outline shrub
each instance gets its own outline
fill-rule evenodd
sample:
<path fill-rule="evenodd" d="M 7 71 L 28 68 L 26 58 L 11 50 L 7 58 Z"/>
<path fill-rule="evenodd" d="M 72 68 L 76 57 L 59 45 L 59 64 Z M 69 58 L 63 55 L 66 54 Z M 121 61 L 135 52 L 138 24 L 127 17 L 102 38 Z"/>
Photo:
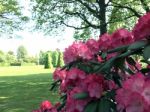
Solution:
<path fill-rule="evenodd" d="M 21 62 L 12 62 L 14 63 L 10 63 L 10 66 L 21 66 Z"/>
<path fill-rule="evenodd" d="M 53 106 L 52 106 L 50 102 L 46 103 L 40 107 L 41 108 L 33 112 L 149 112 L 150 108 L 150 52 L 150 13 L 148 13 L 140 18 L 138 22 L 133 29 L 132 33 L 125 29 L 117 29 L 114 33 L 110 34 L 104 34 L 97 40 L 90 39 L 86 43 L 80 42 L 75 42 L 65 50 L 64 55 L 65 66 L 61 68 L 57 68 L 54 72 L 53 76 L 54 80 L 51 87 L 52 91 L 55 87 L 59 90 L 61 97 L 61 102 Z M 133 58 L 135 55 L 142 56 L 143 60 L 136 60 L 136 58 Z M 142 68 L 140 64 L 145 63 L 146 66 Z M 49 106 L 43 110 L 43 106 L 45 108 L 47 103 L 51 106 Z"/>

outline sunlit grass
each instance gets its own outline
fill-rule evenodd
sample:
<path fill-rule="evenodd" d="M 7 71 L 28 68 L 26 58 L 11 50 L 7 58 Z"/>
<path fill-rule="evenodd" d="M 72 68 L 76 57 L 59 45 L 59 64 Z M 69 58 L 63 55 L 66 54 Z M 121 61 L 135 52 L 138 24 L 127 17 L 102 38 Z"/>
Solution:
<path fill-rule="evenodd" d="M 30 112 L 34 109 L 38 108 L 41 101 L 46 100 L 50 100 L 54 103 L 57 101 L 58 97 L 57 93 L 56 93 L 49 91 L 50 84 L 52 81 L 52 79 L 51 70 L 46 70 L 42 68 L 44 67 L 38 66 L 35 67 L 31 66 L 33 67 L 4 67 L 0 68 L 0 112 Z"/>
<path fill-rule="evenodd" d="M 0 76 L 16 76 L 20 75 L 18 76 L 23 75 L 35 74 L 38 73 L 36 74 L 41 73 L 49 73 L 53 71 L 53 68 L 52 70 L 48 69 L 44 69 L 43 70 L 44 66 L 39 66 L 41 65 L 37 66 L 20 66 L 6 67 L 0 67 Z"/>

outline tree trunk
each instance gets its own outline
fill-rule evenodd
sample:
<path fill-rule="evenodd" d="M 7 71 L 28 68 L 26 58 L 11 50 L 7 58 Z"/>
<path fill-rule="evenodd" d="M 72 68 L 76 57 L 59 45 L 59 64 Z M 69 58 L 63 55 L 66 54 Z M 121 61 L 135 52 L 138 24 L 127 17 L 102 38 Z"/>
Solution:
<path fill-rule="evenodd" d="M 99 9 L 99 13 L 100 27 L 100 35 L 102 35 L 107 32 L 106 18 L 106 9 L 105 0 L 97 0 L 97 1 L 99 5 L 100 11 Z"/>

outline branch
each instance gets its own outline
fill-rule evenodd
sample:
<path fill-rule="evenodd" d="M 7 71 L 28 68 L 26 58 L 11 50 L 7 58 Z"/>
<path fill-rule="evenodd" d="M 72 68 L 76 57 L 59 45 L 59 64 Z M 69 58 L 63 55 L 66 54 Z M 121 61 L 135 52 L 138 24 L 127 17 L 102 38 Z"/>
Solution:
<path fill-rule="evenodd" d="M 0 14 L 0 18 L 9 19 L 11 19 L 7 17 L 2 14 Z"/>
<path fill-rule="evenodd" d="M 72 15 L 76 15 L 82 19 L 82 20 L 88 24 L 88 26 L 92 27 L 96 29 L 100 28 L 98 27 L 100 26 L 95 25 L 88 21 L 87 17 L 83 14 L 78 12 L 68 12 L 64 11 L 65 14 Z"/>
<path fill-rule="evenodd" d="M 111 2 L 116 5 L 112 5 L 115 7 L 128 9 L 129 10 L 133 13 L 134 13 L 135 16 L 139 18 L 140 17 L 142 16 L 134 9 L 130 7 L 124 5 L 118 4 L 114 2 Z"/>
<path fill-rule="evenodd" d="M 87 3 L 83 2 L 83 0 L 75 0 L 77 1 L 87 8 L 89 12 L 91 12 L 93 15 L 94 16 L 98 18 L 97 12 L 88 5 Z"/>
<path fill-rule="evenodd" d="M 86 29 L 84 28 L 89 28 L 90 26 L 78 27 L 74 27 L 76 26 L 69 25 L 63 21 L 61 21 L 61 23 L 68 27 L 73 28 L 79 30 Z"/>

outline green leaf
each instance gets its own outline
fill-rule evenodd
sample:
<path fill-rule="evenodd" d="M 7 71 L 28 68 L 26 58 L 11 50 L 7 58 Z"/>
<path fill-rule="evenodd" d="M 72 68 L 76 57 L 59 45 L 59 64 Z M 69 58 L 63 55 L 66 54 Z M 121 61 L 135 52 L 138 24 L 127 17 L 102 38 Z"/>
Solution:
<path fill-rule="evenodd" d="M 111 104 L 109 100 L 102 98 L 99 102 L 98 108 L 98 112 L 110 112 L 111 106 Z"/>
<path fill-rule="evenodd" d="M 148 47 L 147 45 L 144 49 L 143 54 L 145 60 L 150 64 L 150 45 Z"/>
<path fill-rule="evenodd" d="M 116 93 L 115 90 L 110 90 L 112 91 L 108 91 L 105 95 L 105 97 L 111 99 L 115 98 Z"/>
<path fill-rule="evenodd" d="M 122 51 L 126 50 L 128 46 L 120 46 L 122 47 L 118 47 L 114 49 L 110 50 L 109 49 L 107 53 L 112 53 L 120 51 Z"/>
<path fill-rule="evenodd" d="M 132 44 L 128 47 L 128 50 L 135 50 L 143 47 L 147 45 L 147 41 L 138 41 Z"/>
<path fill-rule="evenodd" d="M 107 56 L 107 52 L 106 54 L 105 52 L 101 54 L 101 56 L 104 60 Z"/>
<path fill-rule="evenodd" d="M 113 76 L 113 79 L 116 84 L 120 87 L 121 87 L 121 77 L 119 76 L 120 75 L 115 72 L 112 72 Z"/>
<path fill-rule="evenodd" d="M 85 99 L 89 96 L 88 93 L 84 92 L 82 93 L 78 93 L 74 95 L 74 98 L 77 99 Z"/>
<path fill-rule="evenodd" d="M 118 58 L 123 58 L 128 56 L 132 54 L 134 52 L 130 51 L 128 51 L 118 56 Z"/>
<path fill-rule="evenodd" d="M 93 101 L 89 103 L 88 103 L 86 107 L 85 108 L 84 112 L 97 112 L 98 101 Z"/>
<path fill-rule="evenodd" d="M 114 62 L 117 57 L 114 57 L 112 58 L 105 63 L 98 71 L 99 72 L 109 72 L 114 63 Z"/>

